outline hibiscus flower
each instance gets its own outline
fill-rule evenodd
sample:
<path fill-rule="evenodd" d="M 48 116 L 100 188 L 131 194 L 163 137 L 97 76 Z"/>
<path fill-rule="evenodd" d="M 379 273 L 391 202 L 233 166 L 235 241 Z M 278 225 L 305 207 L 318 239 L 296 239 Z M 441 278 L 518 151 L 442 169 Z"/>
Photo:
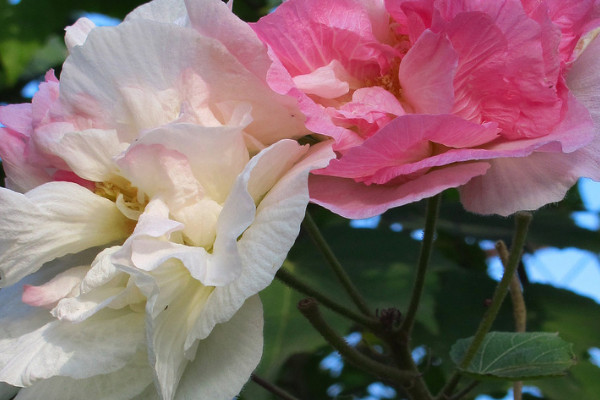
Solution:
<path fill-rule="evenodd" d="M 333 154 L 327 142 L 310 147 L 293 140 L 307 134 L 294 99 L 274 93 L 264 80 L 271 63 L 265 48 L 253 31 L 218 0 L 156 0 L 133 11 L 120 26 L 97 28 L 85 18 L 66 30 L 66 41 L 70 54 L 63 67 L 59 83 L 51 71 L 30 104 L 11 105 L 0 108 L 0 152 L 7 174 L 7 189 L 0 188 L 0 380 L 20 389 L 17 399 L 230 399 L 239 392 L 262 357 L 262 307 L 257 293 L 270 283 L 296 237 L 308 200 L 307 180 L 310 169 L 324 167 Z"/>
<path fill-rule="evenodd" d="M 592 119 L 598 112 L 598 75 L 599 43 L 593 40 L 600 22 L 596 0 L 545 1 L 339 0 L 324 2 L 317 0 L 290 0 L 252 26 L 269 48 L 273 61 L 268 81 L 277 92 L 295 97 L 306 116 L 308 129 L 334 139 L 337 158 L 326 168 L 315 172 L 310 181 L 311 200 L 345 217 L 358 218 L 372 217 L 390 208 L 432 196 L 448 188 L 458 187 L 464 207 L 478 213 L 507 215 L 519 210 L 530 210 L 560 200 L 581 175 L 600 180 L 597 131 Z"/>

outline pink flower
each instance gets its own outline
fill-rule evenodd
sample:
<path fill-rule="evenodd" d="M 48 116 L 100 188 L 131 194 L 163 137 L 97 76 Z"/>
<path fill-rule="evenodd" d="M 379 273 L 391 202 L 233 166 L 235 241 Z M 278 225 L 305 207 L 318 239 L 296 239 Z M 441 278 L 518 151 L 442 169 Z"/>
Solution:
<path fill-rule="evenodd" d="M 240 391 L 261 358 L 263 317 L 258 293 L 270 283 L 296 238 L 308 201 L 308 171 L 326 166 L 333 153 L 328 143 L 301 146 L 295 139 L 308 133 L 294 99 L 272 92 L 265 80 L 271 61 L 257 35 L 219 0 L 156 0 L 135 10 L 118 27 L 96 28 L 86 19 L 67 29 L 66 41 L 70 54 L 63 66 L 59 83 L 51 71 L 31 103 L 0 107 L 0 155 L 6 168 L 10 189 L 0 189 L 0 381 L 20 388 L 19 399 L 231 399 Z"/>
<path fill-rule="evenodd" d="M 598 70 L 590 60 L 599 60 L 594 31 L 600 24 L 596 1 L 521 1 L 349 0 L 289 0 L 253 26 L 275 61 L 269 73 L 269 82 L 276 91 L 295 97 L 307 117 L 306 126 L 314 132 L 334 138 L 337 157 L 327 168 L 315 171 L 310 180 L 311 200 L 347 217 L 362 218 L 376 215 L 390 208 L 432 196 L 448 188 L 459 187 L 464 206 L 475 213 L 507 215 L 522 209 L 534 209 L 560 199 L 581 175 L 600 180 L 599 155 L 596 144 L 597 133 L 590 114 L 595 115 L 600 106 L 591 93 L 598 90 Z"/>

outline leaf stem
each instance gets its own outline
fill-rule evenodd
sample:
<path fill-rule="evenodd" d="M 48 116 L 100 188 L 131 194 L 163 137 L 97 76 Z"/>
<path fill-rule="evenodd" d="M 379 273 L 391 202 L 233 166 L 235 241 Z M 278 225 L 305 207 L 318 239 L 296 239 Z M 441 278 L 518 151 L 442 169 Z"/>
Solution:
<path fill-rule="evenodd" d="M 372 313 L 366 302 L 347 274 L 346 272 L 321 233 L 318 227 L 308 212 L 307 212 L 302 225 L 305 230 L 309 235 L 314 243 L 323 255 L 332 269 L 337 278 L 361 313 L 367 316 L 372 316 Z"/>
<path fill-rule="evenodd" d="M 312 298 L 307 298 L 302 300 L 298 304 L 298 309 L 309 321 L 314 328 L 322 335 L 329 344 L 341 354 L 344 359 L 357 367 L 386 380 L 402 385 L 411 384 L 416 377 L 413 372 L 404 371 L 380 363 L 362 354 L 347 344 L 345 340 L 332 329 L 323 318 L 319 310 L 317 301 Z"/>
<path fill-rule="evenodd" d="M 281 399 L 286 400 L 300 400 L 285 391 L 281 388 L 269 382 L 255 374 L 251 374 L 251 380 L 268 391 L 275 395 Z"/>
<path fill-rule="evenodd" d="M 410 336 L 415 320 L 425 283 L 425 279 L 428 265 L 432 250 L 435 233 L 436 222 L 438 217 L 441 200 L 441 193 L 428 199 L 427 205 L 425 226 L 421 249 L 419 258 L 418 265 L 408 310 L 400 328 L 408 336 Z"/>
<path fill-rule="evenodd" d="M 519 264 L 529 225 L 532 218 L 532 214 L 525 212 L 519 212 L 515 216 L 516 227 L 512 243 L 511 250 L 503 276 L 496 288 L 490 306 L 484 315 L 468 348 L 463 359 L 459 365 L 459 369 L 466 369 L 476 354 L 498 313 L 506 295 L 515 272 Z M 440 400 L 448 398 L 458 382 L 460 371 L 457 369 L 446 384 L 442 389 L 436 398 Z"/>
<path fill-rule="evenodd" d="M 293 289 L 305 295 L 315 298 L 323 305 L 335 312 L 371 330 L 378 329 L 379 325 L 378 321 L 372 318 L 363 315 L 353 311 L 338 303 L 293 275 L 287 270 L 281 267 L 275 276 L 282 282 Z"/>

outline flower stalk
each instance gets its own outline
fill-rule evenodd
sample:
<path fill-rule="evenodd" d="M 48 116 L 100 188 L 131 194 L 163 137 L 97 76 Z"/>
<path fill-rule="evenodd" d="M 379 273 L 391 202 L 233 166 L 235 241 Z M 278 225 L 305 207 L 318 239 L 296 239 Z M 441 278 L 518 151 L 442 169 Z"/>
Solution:
<path fill-rule="evenodd" d="M 407 312 L 402 324 L 401 329 L 407 336 L 410 336 L 415 320 L 425 283 L 427 269 L 431 255 L 435 232 L 436 223 L 438 218 L 441 199 L 441 193 L 430 198 L 427 203 L 426 220 L 423 238 L 417 271 L 409 305 Z"/>

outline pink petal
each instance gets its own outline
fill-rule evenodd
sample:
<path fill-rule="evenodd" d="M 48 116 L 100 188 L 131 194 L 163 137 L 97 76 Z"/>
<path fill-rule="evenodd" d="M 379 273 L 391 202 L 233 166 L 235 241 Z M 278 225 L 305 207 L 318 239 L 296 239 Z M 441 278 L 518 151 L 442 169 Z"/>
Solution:
<path fill-rule="evenodd" d="M 460 189 L 461 201 L 467 210 L 481 214 L 498 214 L 506 216 L 521 210 L 534 210 L 544 205 L 562 200 L 566 193 L 576 182 L 579 177 L 590 177 L 596 180 L 600 180 L 600 147 L 597 140 L 594 145 L 572 153 L 544 153 L 536 152 L 525 158 L 510 158 L 492 160 L 490 169 L 485 175 L 475 178 Z"/>
<path fill-rule="evenodd" d="M 445 114 L 451 112 L 454 102 L 454 88 L 453 83 L 458 63 L 458 57 L 449 40 L 442 35 L 427 30 L 420 37 L 402 60 L 399 71 L 399 78 L 400 84 L 403 89 L 403 97 L 412 105 L 414 113 L 437 114 Z"/>
<path fill-rule="evenodd" d="M 474 177 L 485 173 L 489 167 L 488 162 L 473 162 L 453 165 L 439 170 L 433 170 L 416 179 L 397 186 L 377 185 L 366 186 L 351 179 L 314 175 L 310 176 L 309 183 L 311 201 L 324 207 L 344 217 L 358 219 L 371 217 L 378 215 L 391 208 L 417 201 L 437 194 L 446 189 L 463 185 Z"/>
<path fill-rule="evenodd" d="M 389 124 L 375 135 L 364 142 L 362 146 L 354 147 L 344 154 L 340 160 L 332 161 L 326 169 L 317 171 L 317 173 L 342 177 L 355 178 L 371 176 L 386 167 L 411 168 L 404 173 L 411 173 L 422 168 L 442 165 L 448 163 L 473 159 L 471 150 L 467 150 L 464 156 L 459 157 L 454 154 L 442 162 L 440 156 L 434 159 L 431 144 L 436 143 L 453 148 L 465 148 L 477 146 L 495 139 L 499 136 L 495 125 L 480 125 L 472 123 L 451 115 L 414 115 L 410 114 L 398 118 Z M 411 166 L 411 164 L 422 160 L 426 162 L 431 161 L 431 165 Z"/>
<path fill-rule="evenodd" d="M 359 1 L 343 0 L 332 2 L 325 2 L 318 0 L 290 0 L 279 6 L 275 12 L 262 18 L 253 27 L 258 34 L 275 52 L 283 64 L 292 76 L 307 74 L 318 68 L 326 65 L 335 59 L 341 62 L 345 69 L 358 79 L 364 79 L 387 71 L 391 65 L 389 60 L 395 55 L 393 49 L 380 43 L 374 36 L 369 13 Z"/>

